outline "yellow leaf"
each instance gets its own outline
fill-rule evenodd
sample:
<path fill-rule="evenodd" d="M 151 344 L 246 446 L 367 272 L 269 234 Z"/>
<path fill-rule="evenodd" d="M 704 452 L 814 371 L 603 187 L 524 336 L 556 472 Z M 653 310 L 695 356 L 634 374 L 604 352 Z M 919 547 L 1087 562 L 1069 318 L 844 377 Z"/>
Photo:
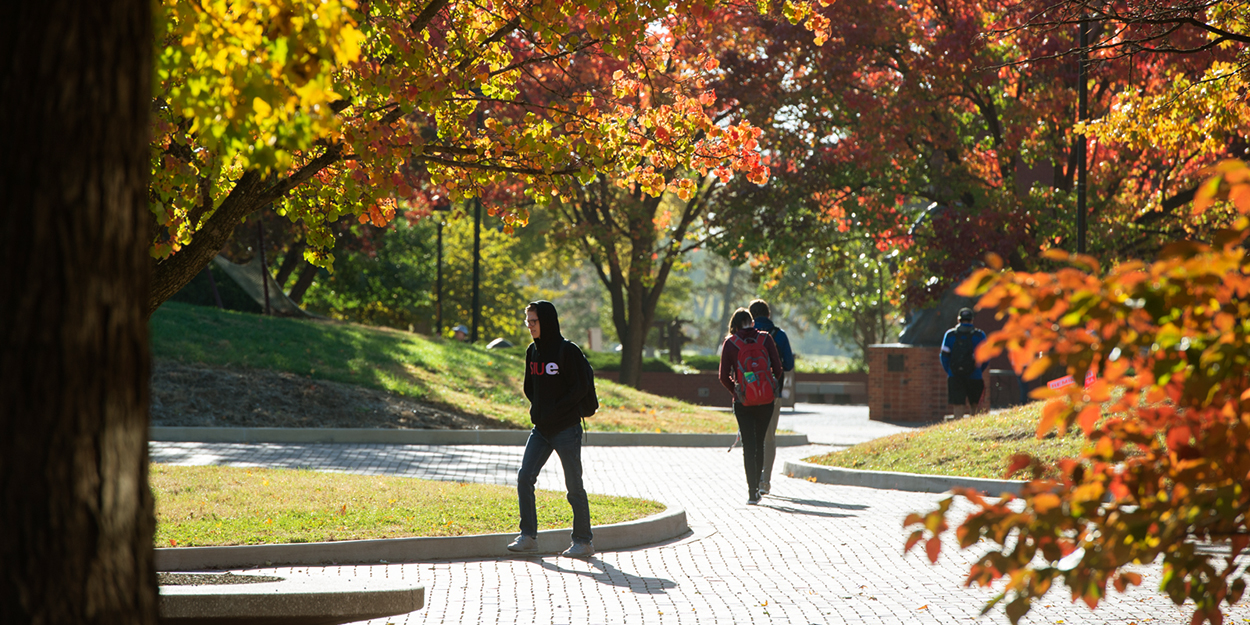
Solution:
<path fill-rule="evenodd" d="M 1052 493 L 1046 493 L 1036 496 L 1032 501 L 1033 508 L 1037 514 L 1043 514 L 1057 507 L 1061 504 L 1060 498 L 1056 495 Z"/>

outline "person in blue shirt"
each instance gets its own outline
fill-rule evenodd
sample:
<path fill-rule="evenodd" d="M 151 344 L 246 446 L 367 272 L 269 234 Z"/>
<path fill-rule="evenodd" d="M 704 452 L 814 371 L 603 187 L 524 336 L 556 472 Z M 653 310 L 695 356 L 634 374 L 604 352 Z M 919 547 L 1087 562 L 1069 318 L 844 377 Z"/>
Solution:
<path fill-rule="evenodd" d="M 783 376 L 778 382 L 778 395 L 774 401 L 770 422 L 765 429 L 764 450 L 761 465 L 761 476 L 759 490 L 760 495 L 768 494 L 770 490 L 770 479 L 776 455 L 776 444 L 775 433 L 778 423 L 782 401 L 781 390 L 786 388 L 786 377 L 793 377 L 794 355 L 786 333 L 774 325 L 770 318 L 771 313 L 769 305 L 763 300 L 757 299 L 750 303 L 748 309 L 754 321 L 754 326 L 757 331 L 768 333 L 773 339 L 782 362 Z"/>
<path fill-rule="evenodd" d="M 952 405 L 954 418 L 958 419 L 968 414 L 968 407 L 975 414 L 984 391 L 983 371 L 989 363 L 977 363 L 975 355 L 977 346 L 986 340 L 985 333 L 973 325 L 974 311 L 969 308 L 962 308 L 958 314 L 958 324 L 946 332 L 943 339 L 940 356 L 941 363 L 948 377 L 948 403 Z"/>

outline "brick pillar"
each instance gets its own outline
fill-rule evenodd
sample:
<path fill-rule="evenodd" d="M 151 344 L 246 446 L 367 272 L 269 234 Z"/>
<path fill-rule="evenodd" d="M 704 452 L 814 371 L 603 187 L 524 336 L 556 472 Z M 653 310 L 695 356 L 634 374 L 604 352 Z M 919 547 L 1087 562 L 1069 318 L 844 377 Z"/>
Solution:
<path fill-rule="evenodd" d="M 871 420 L 898 422 L 932 422 L 941 420 L 948 411 L 946 392 L 946 376 L 939 359 L 940 347 L 917 346 L 894 343 L 873 345 L 868 347 L 868 400 Z"/>

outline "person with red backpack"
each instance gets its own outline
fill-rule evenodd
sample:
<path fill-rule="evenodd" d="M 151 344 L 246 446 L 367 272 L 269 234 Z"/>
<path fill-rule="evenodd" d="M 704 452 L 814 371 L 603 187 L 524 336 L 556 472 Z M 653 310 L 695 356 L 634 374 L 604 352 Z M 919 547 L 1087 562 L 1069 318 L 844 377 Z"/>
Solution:
<path fill-rule="evenodd" d="M 739 308 L 734 312 L 729 323 L 727 336 L 722 346 L 719 370 L 720 382 L 733 395 L 733 411 L 739 427 L 744 451 L 744 466 L 749 492 L 748 505 L 757 505 L 761 499 L 759 490 L 764 452 L 764 439 L 772 414 L 775 398 L 779 396 L 783 371 L 781 358 L 773 339 L 766 333 L 755 330 L 752 316 L 747 309 Z"/>

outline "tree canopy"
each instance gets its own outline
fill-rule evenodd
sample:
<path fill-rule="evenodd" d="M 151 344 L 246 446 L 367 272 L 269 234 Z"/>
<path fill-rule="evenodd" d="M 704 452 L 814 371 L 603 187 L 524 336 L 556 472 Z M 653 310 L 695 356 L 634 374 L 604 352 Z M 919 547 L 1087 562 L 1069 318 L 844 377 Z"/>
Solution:
<path fill-rule="evenodd" d="M 149 308 L 154 309 L 205 265 L 242 217 L 266 205 L 307 227 L 307 258 L 322 265 L 332 261 L 330 223 L 347 215 L 380 226 L 402 208 L 423 212 L 440 202 L 481 196 L 509 230 L 528 221 L 528 206 L 504 200 L 525 195 L 529 206 L 544 205 L 561 194 L 561 180 L 610 175 L 655 196 L 675 181 L 664 173 L 679 167 L 728 176 L 737 171 L 758 182 L 768 177 L 756 151 L 757 130 L 745 122 L 716 124 L 707 112 L 716 100 L 703 76 L 717 64 L 686 45 L 687 24 L 712 10 L 757 11 L 756 4 L 740 6 L 709 0 L 666 2 L 468 2 L 461 0 L 324 1 L 264 0 L 248 3 L 165 0 L 159 10 L 150 203 L 154 286 Z M 792 13 L 817 32 L 829 27 L 819 15 Z M 663 98 L 641 86 L 664 73 Z"/>

